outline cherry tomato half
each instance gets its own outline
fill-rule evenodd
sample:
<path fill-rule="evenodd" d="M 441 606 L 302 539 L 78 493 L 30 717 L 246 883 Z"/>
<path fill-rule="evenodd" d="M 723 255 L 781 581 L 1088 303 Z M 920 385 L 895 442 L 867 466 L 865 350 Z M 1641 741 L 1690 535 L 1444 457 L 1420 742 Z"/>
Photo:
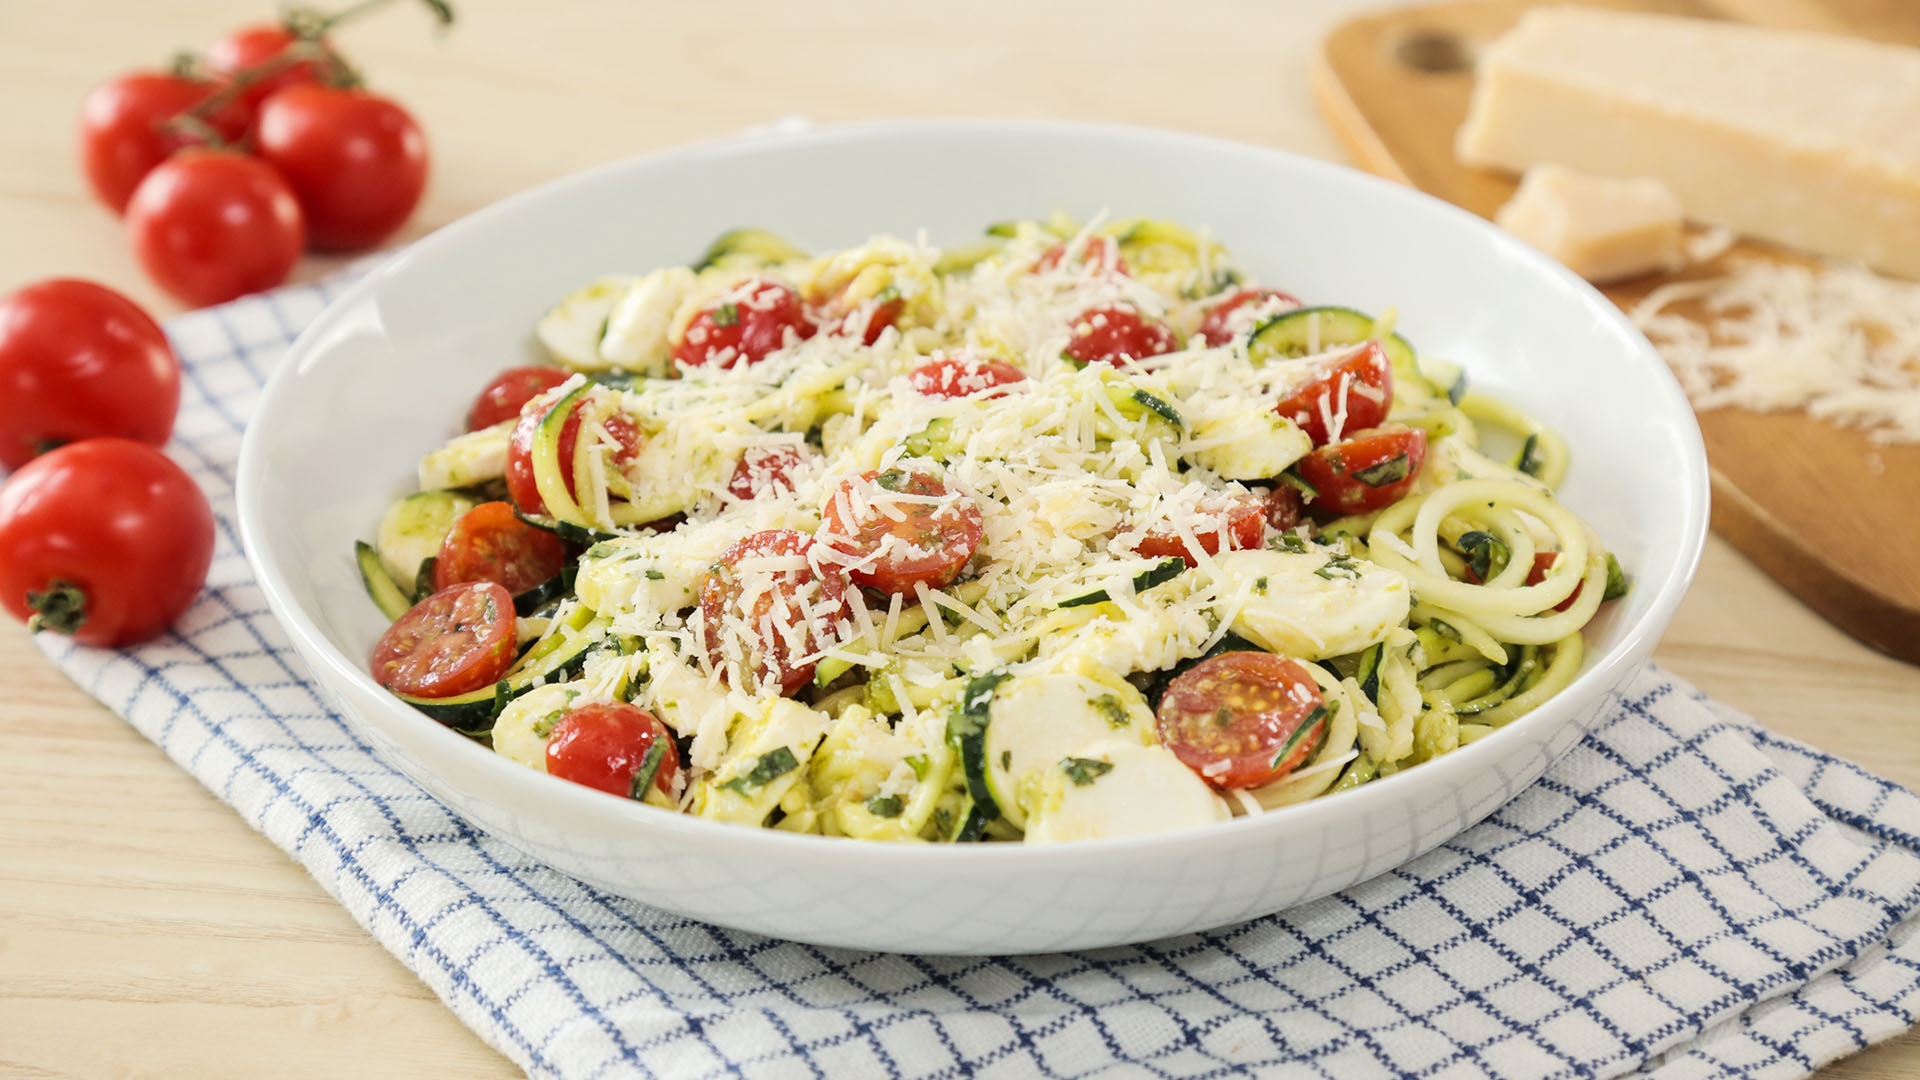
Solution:
<path fill-rule="evenodd" d="M 1529 586 L 1541 584 L 1562 555 L 1558 552 L 1536 552 L 1524 584 Z M 1569 610 L 1578 599 L 1584 587 L 1584 579 L 1574 589 L 1565 600 L 1554 606 L 1553 611 L 1562 612 Z M 1483 584 L 1482 579 L 1470 565 L 1465 568 L 1465 579 L 1474 584 Z"/>
<path fill-rule="evenodd" d="M 680 766 L 677 746 L 667 726 L 649 712 L 631 704 L 615 702 L 582 706 L 569 711 L 553 728 L 545 749 L 548 774 L 622 797 L 641 799 L 647 793 L 633 789 L 650 750 L 657 745 L 663 748 L 653 773 L 652 787 L 671 798 Z"/>
<path fill-rule="evenodd" d="M 126 211 L 127 229 L 135 254 L 149 275 L 173 296 L 194 307 L 214 304 L 282 284 L 297 260 L 305 243 L 305 228 L 299 206 L 285 180 L 267 163 L 229 151 L 188 149 L 153 169 L 134 192 Z"/>
<path fill-rule="evenodd" d="M 702 581 L 700 599 L 704 643 L 710 664 L 731 679 L 737 666 L 756 683 L 777 682 L 783 693 L 792 694 L 812 678 L 817 662 L 809 658 L 836 640 L 841 626 L 851 621 L 852 607 L 846 596 L 848 577 L 835 566 L 820 566 L 810 555 L 815 539 L 794 530 L 767 530 L 749 536 L 731 546 Z"/>
<path fill-rule="evenodd" d="M 874 299 L 861 304 L 849 306 L 838 296 L 815 307 L 814 317 L 818 325 L 828 328 L 830 333 L 859 337 L 864 345 L 872 345 L 887 328 L 896 325 L 905 308 L 905 301 L 896 294 L 890 297 Z"/>
<path fill-rule="evenodd" d="M 571 374 L 562 368 L 543 366 L 512 367 L 500 373 L 484 387 L 469 410 L 466 421 L 466 430 L 470 432 L 493 426 L 518 416 L 526 404 L 535 397 L 567 380 Z"/>
<path fill-rule="evenodd" d="M 180 398 L 180 366 L 162 330 L 139 306 L 110 289 L 85 281 L 55 280 L 31 285 L 0 301 L 0 466 L 17 469 L 35 455 L 59 445 L 93 437 L 118 436 L 157 446 L 165 443 L 171 431 Z"/>
<path fill-rule="evenodd" d="M 727 491 L 733 498 L 745 501 L 764 497 L 775 497 L 795 491 L 795 476 L 817 456 L 807 449 L 790 444 L 751 447 L 744 452 L 729 479 Z"/>
<path fill-rule="evenodd" d="M 491 502 L 479 505 L 459 518 L 444 538 L 434 569 L 434 587 L 437 592 L 465 582 L 486 581 L 497 583 L 516 596 L 543 583 L 560 573 L 566 564 L 566 547 L 555 534 L 526 524 L 515 517 L 511 503 Z"/>
<path fill-rule="evenodd" d="M 207 51 L 206 62 L 211 69 L 231 77 L 247 69 L 259 68 L 276 60 L 300 39 L 282 24 L 268 23 L 241 27 L 215 42 Z M 296 85 L 318 83 L 326 76 L 331 65 L 324 59 L 301 59 L 248 85 L 243 92 L 243 99 L 250 107 L 256 107 L 279 90 Z M 331 47 L 322 39 L 316 45 L 330 55 Z"/>
<path fill-rule="evenodd" d="M 1120 253 L 1117 245 L 1111 237 L 1095 235 L 1087 238 L 1081 250 L 1080 261 L 1082 266 L 1099 274 L 1125 276 L 1130 276 L 1130 270 Z M 1058 269 L 1066 257 L 1068 242 L 1064 240 L 1050 248 L 1039 257 L 1033 268 L 1033 273 L 1042 273 Z"/>
<path fill-rule="evenodd" d="M 1367 430 L 1384 423 L 1391 406 L 1393 388 L 1391 363 L 1379 341 L 1368 341 L 1348 354 L 1317 365 L 1312 372 L 1277 405 L 1277 412 L 1298 425 L 1318 447 L 1352 432 Z"/>
<path fill-rule="evenodd" d="M 1197 663 L 1168 683 L 1156 713 L 1158 735 L 1169 750 L 1210 784 L 1221 789 L 1256 788 L 1278 779 L 1305 762 L 1326 724 L 1323 698 L 1311 674 L 1299 662 L 1264 652 L 1240 651 L 1223 653 Z"/>
<path fill-rule="evenodd" d="M 1264 497 L 1268 527 L 1277 532 L 1287 532 L 1298 526 L 1303 517 L 1304 507 L 1301 493 L 1292 485 L 1277 481 Z"/>
<path fill-rule="evenodd" d="M 1174 334 L 1167 326 L 1146 316 L 1130 305 L 1115 304 L 1096 307 L 1084 312 L 1072 322 L 1069 341 L 1063 350 L 1063 356 L 1082 365 L 1099 362 L 1120 366 L 1124 359 L 1139 360 L 1171 352 L 1177 347 Z"/>
<path fill-rule="evenodd" d="M 510 668 L 516 656 L 516 621 L 510 593 L 493 582 L 473 581 L 441 590 L 421 601 L 392 624 L 378 640 L 369 665 L 376 681 L 394 692 L 424 698 L 450 697 L 478 690 L 498 681 Z"/>
<path fill-rule="evenodd" d="M 506 476 L 510 498 L 525 514 L 545 513 L 545 504 L 539 493 L 531 459 L 531 449 L 540 424 L 555 397 L 549 393 L 528 400 L 510 437 Z M 586 402 L 580 401 L 562 425 L 557 448 L 558 466 L 569 494 L 578 499 L 574 468 L 575 453 L 581 426 L 579 409 Z M 614 413 L 603 422 L 604 429 L 618 443 L 612 458 L 616 466 L 630 462 L 638 455 L 641 439 L 638 428 L 625 414 Z"/>
<path fill-rule="evenodd" d="M 256 124 L 257 154 L 285 176 L 305 214 L 308 241 L 316 250 L 353 251 L 377 246 L 398 230 L 412 214 L 424 190 L 428 171 L 428 151 L 423 133 L 407 111 L 389 99 L 367 92 L 306 83 L 279 90 L 262 103 Z"/>
<path fill-rule="evenodd" d="M 1297 298 L 1281 290 L 1260 287 L 1239 290 L 1213 305 L 1200 323 L 1199 332 L 1207 345 L 1218 347 L 1248 333 L 1273 315 L 1302 306 Z"/>
<path fill-rule="evenodd" d="M 950 399 L 1000 393 L 1002 387 L 1025 380 L 1027 376 L 1021 370 L 1002 360 L 970 354 L 946 354 L 919 366 L 910 373 L 909 380 L 914 390 L 923 396 L 939 399 Z"/>
<path fill-rule="evenodd" d="M 218 83 L 153 72 L 138 72 L 116 78 L 93 89 L 83 101 L 80 124 L 81 166 L 97 198 L 117 213 L 123 212 L 134 191 L 147 174 L 181 148 L 201 144 L 200 138 L 166 127 L 168 121 L 208 99 L 221 88 Z M 244 136 L 252 120 L 252 109 L 238 100 L 214 113 L 209 123 L 225 140 L 236 141 Z"/>
<path fill-rule="evenodd" d="M 1260 546 L 1268 519 L 1268 503 L 1259 495 L 1215 493 L 1203 496 L 1196 506 L 1196 511 L 1206 519 L 1204 523 L 1193 526 L 1194 538 L 1207 555 L 1217 555 L 1223 550 L 1249 550 Z M 1139 555 L 1155 558 L 1180 557 L 1191 567 L 1197 565 L 1197 558 L 1185 540 L 1168 524 L 1155 525 L 1134 547 Z"/>
<path fill-rule="evenodd" d="M 971 557 L 983 534 L 981 509 L 969 496 L 953 491 L 933 475 L 895 468 L 843 479 L 823 509 L 820 537 L 847 559 L 851 578 L 858 584 L 891 594 L 913 594 L 918 583 L 941 589 L 953 581 Z"/>
<path fill-rule="evenodd" d="M 755 278 L 730 291 L 726 297 L 702 310 L 689 324 L 673 354 L 679 365 L 695 367 L 711 364 L 724 368 L 756 363 L 778 349 L 811 337 L 817 330 L 795 291 L 782 283 Z"/>
<path fill-rule="evenodd" d="M 215 522 L 207 500 L 189 476 L 161 452 L 143 443 L 113 437 L 76 442 L 31 460 L 0 487 L 0 602 L 18 618 L 38 617 L 38 628 L 68 633 L 84 644 L 119 648 L 160 634 L 189 608 L 205 581 L 215 544 Z"/>
<path fill-rule="evenodd" d="M 1316 490 L 1314 508 L 1343 514 L 1356 514 L 1381 509 L 1401 499 L 1413 485 L 1424 461 L 1427 447 L 1426 433 L 1421 429 L 1392 425 L 1355 433 L 1351 437 L 1316 449 L 1295 465 L 1295 472 Z"/>

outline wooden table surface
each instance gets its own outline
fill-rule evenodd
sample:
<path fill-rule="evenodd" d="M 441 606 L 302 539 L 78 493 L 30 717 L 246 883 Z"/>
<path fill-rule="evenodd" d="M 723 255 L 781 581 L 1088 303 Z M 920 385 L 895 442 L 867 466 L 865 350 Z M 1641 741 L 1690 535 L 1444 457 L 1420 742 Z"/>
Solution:
<path fill-rule="evenodd" d="M 819 122 L 903 115 L 1017 115 L 1127 122 L 1201 131 L 1338 159 L 1340 153 L 1312 109 L 1306 68 L 1325 27 L 1369 0 L 1077 0 L 1047 4 L 992 0 L 934 6 L 888 0 L 714 3 L 458 0 L 462 23 L 440 38 L 407 3 L 339 36 L 375 86 L 406 102 L 429 133 L 436 167 L 426 202 L 406 235 L 416 236 L 519 189 L 595 163 L 800 114 Z M 463 1028 L 409 972 L 378 947 L 305 873 L 132 730 L 73 688 L 10 622 L 0 636 L 0 838 L 0 1077 L 512 1076 L 514 1068 Z M 163 317 L 177 310 L 140 277 L 112 218 L 88 199 L 73 163 L 74 114 L 89 85 L 268 13 L 267 4 L 237 0 L 0 0 L 0 293 L 44 276 L 83 275 L 124 290 Z M 1670 669 L 1776 729 L 1920 786 L 1920 671 L 1866 650 L 1827 626 L 1719 541 L 1711 541 L 1698 580 L 1657 654 Z M 1920 1076 L 1920 1036 L 1907 1036 L 1830 1068 L 1830 1077 Z"/>

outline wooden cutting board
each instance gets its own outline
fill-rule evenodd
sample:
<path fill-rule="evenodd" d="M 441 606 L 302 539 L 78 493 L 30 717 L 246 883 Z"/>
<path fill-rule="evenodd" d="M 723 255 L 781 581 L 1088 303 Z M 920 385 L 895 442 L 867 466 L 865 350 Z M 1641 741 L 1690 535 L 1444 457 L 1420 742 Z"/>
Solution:
<path fill-rule="evenodd" d="M 1813 608 L 1860 640 L 1891 655 L 1920 664 L 1920 444 L 1880 446 L 1858 433 L 1797 414 L 1717 410 L 1700 414 L 1713 487 L 1713 528 Z M 1345 22 L 1326 38 L 1315 74 L 1316 95 L 1327 117 L 1360 166 L 1489 217 L 1512 194 L 1514 178 L 1464 167 L 1453 158 L 1453 136 L 1466 117 L 1475 52 L 1514 24 L 1527 9 L 1554 0 L 1467 0 L 1391 10 Z M 1583 0 L 1592 6 L 1746 21 L 1775 27 L 1845 33 L 1920 46 L 1920 0 Z M 1616 303 L 1628 308 L 1667 278 L 1654 276 L 1604 290 Z M 1779 252 L 1743 244 L 1734 251 L 1760 251 L 1783 258 Z M 1686 273 L 1695 278 L 1713 273 L 1711 264 Z"/>

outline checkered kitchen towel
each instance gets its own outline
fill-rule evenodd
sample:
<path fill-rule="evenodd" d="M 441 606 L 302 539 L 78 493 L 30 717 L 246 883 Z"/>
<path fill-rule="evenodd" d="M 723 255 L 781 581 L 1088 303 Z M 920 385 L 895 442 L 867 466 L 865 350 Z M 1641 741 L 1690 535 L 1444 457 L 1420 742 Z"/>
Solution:
<path fill-rule="evenodd" d="M 1151 944 L 1065 955 L 1013 958 L 918 958 L 815 948 L 705 926 L 595 891 L 475 831 L 377 758 L 317 696 L 255 585 L 235 539 L 231 485 L 242 428 L 261 386 L 296 330 L 317 314 L 336 285 L 290 289 L 179 318 L 169 328 L 188 375 L 172 453 L 210 494 L 222 525 L 208 590 L 172 636 L 125 654 L 88 650 L 44 634 L 51 658 L 301 863 L 474 1030 L 534 1075 L 558 1077 L 1204 1077 L 1238 1075 L 1369 1076 L 1798 1076 L 1906 1028 L 1920 1006 L 1920 799 L 1857 768 L 1768 733 L 1650 668 L 1632 680 L 1609 721 L 1527 792 L 1451 844 L 1378 879 L 1274 918 Z"/>

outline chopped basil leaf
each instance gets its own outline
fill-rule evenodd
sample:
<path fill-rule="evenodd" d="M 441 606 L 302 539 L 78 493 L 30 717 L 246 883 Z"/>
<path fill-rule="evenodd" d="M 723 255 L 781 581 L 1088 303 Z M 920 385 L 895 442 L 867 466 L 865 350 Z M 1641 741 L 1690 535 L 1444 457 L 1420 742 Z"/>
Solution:
<path fill-rule="evenodd" d="M 1530 476 L 1538 476 L 1544 463 L 1538 455 L 1538 434 L 1529 434 L 1526 439 L 1513 465 L 1517 470 Z"/>
<path fill-rule="evenodd" d="M 906 763 L 913 771 L 917 780 L 925 780 L 930 766 L 929 760 L 925 755 L 915 754 L 904 759 Z"/>
<path fill-rule="evenodd" d="M 655 569 L 647 569 L 644 576 L 649 580 L 659 581 L 666 578 L 665 574 Z"/>
<path fill-rule="evenodd" d="M 714 310 L 712 317 L 713 323 L 719 327 L 729 327 L 737 325 L 740 321 L 738 304 L 729 302 L 717 306 Z"/>
<path fill-rule="evenodd" d="M 666 742 L 664 738 L 655 738 L 648 748 L 632 779 L 629 791 L 630 798 L 643 801 L 649 789 L 654 786 L 657 775 L 665 756 Z"/>
<path fill-rule="evenodd" d="M 1603 594 L 1603 600 L 1608 601 L 1625 597 L 1630 590 L 1631 584 L 1613 554 L 1608 552 L 1605 590 Z"/>
<path fill-rule="evenodd" d="M 1003 750 L 1000 760 L 1000 764 L 1003 769 L 1011 770 L 1011 750 Z"/>
<path fill-rule="evenodd" d="M 1061 766 L 1075 786 L 1088 786 L 1100 777 L 1112 771 L 1114 767 L 1111 763 L 1095 759 L 1068 757 L 1061 761 Z"/>
<path fill-rule="evenodd" d="M 1330 557 L 1327 563 L 1314 571 L 1315 575 L 1327 580 L 1357 579 L 1362 575 L 1358 565 L 1351 556 L 1344 553 L 1336 553 Z"/>
<path fill-rule="evenodd" d="M 1469 566 L 1483 584 L 1504 569 L 1510 559 L 1510 551 L 1504 543 L 1487 532 L 1475 530 L 1461 535 L 1454 545 L 1466 556 Z"/>
<path fill-rule="evenodd" d="M 582 560 L 606 558 L 615 554 L 619 551 L 619 545 L 606 541 L 601 541 L 588 548 L 580 557 Z"/>
<path fill-rule="evenodd" d="M 1278 536 L 1275 541 L 1278 547 L 1293 553 L 1306 553 L 1308 545 L 1304 539 L 1295 533 L 1287 532 Z"/>
<path fill-rule="evenodd" d="M 1266 595 L 1268 588 L 1268 579 L 1265 575 L 1255 579 L 1253 586 L 1253 591 L 1259 595 Z"/>
<path fill-rule="evenodd" d="M 717 786 L 724 790 L 729 790 L 744 797 L 748 795 L 749 789 L 756 789 L 798 767 L 798 760 L 789 748 L 782 746 L 761 756 L 749 771 Z"/>
<path fill-rule="evenodd" d="M 896 818 L 903 812 L 904 806 L 903 800 L 897 796 L 882 796 L 876 795 L 868 799 L 865 804 L 868 811 L 877 817 L 886 818 Z"/>
<path fill-rule="evenodd" d="M 1406 479 L 1411 471 L 1410 459 L 1403 453 L 1393 458 L 1356 471 L 1352 474 L 1354 478 L 1371 487 L 1383 487 Z"/>
<path fill-rule="evenodd" d="M 1092 705 L 1107 717 L 1110 727 L 1119 728 L 1130 726 L 1131 719 L 1117 697 L 1110 695 L 1104 695 L 1092 701 Z"/>
<path fill-rule="evenodd" d="M 889 469 L 878 474 L 875 480 L 876 484 L 884 490 L 893 491 L 900 490 L 908 478 L 908 474 L 902 470 L 894 469 Z"/>

